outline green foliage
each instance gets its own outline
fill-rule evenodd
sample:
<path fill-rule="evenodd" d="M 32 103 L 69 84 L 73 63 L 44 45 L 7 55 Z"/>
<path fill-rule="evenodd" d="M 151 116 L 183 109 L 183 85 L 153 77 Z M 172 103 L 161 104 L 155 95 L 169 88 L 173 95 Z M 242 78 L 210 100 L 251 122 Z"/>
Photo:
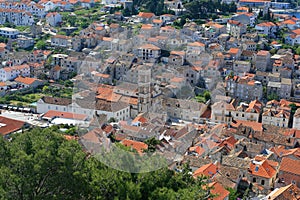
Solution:
<path fill-rule="evenodd" d="M 298 55 L 300 55 L 300 46 L 296 48 L 298 49 L 294 50 L 296 51 L 294 52 Z"/>
<path fill-rule="evenodd" d="M 238 191 L 232 188 L 225 188 L 230 192 L 229 196 L 229 200 L 237 200 L 239 196 L 239 193 L 237 192 Z"/>
<path fill-rule="evenodd" d="M 269 93 L 267 97 L 268 101 L 273 100 L 279 100 L 279 96 L 275 93 L 270 93 L 270 95 Z"/>
<path fill-rule="evenodd" d="M 51 86 L 45 86 L 43 87 L 41 93 L 42 91 L 44 95 L 51 96 L 67 98 L 71 98 L 73 93 L 73 89 L 71 84 L 70 87 L 66 87 L 62 85 L 67 84 L 63 82 L 61 87 Z M 69 83 L 66 81 L 68 86 Z"/>
<path fill-rule="evenodd" d="M 153 137 L 151 138 L 146 140 L 145 142 L 148 146 L 148 148 L 147 152 L 154 152 L 156 149 L 156 145 L 160 144 L 160 141 L 156 139 Z"/>
<path fill-rule="evenodd" d="M 187 3 L 184 5 L 187 10 L 190 19 L 202 19 L 216 17 L 210 14 L 216 14 L 217 12 L 218 9 L 221 13 L 219 14 L 224 14 L 236 12 L 237 7 L 233 1 L 231 4 L 221 3 L 218 1 L 198 0 L 200 1 L 191 1 L 188 3 Z"/>
<path fill-rule="evenodd" d="M 132 15 L 130 10 L 128 9 L 130 8 L 125 8 L 122 12 L 123 16 L 128 17 Z"/>
<path fill-rule="evenodd" d="M 8 41 L 8 39 L 6 37 L 0 36 L 0 43 L 7 43 Z"/>
<path fill-rule="evenodd" d="M 164 57 L 169 57 L 170 55 L 170 51 L 166 50 L 161 50 L 161 56 Z"/>
<path fill-rule="evenodd" d="M 274 48 L 272 48 L 269 52 L 273 55 L 278 51 Z M 300 49 L 299 50 L 300 52 Z"/>
<path fill-rule="evenodd" d="M 66 32 L 62 31 L 60 31 L 56 34 L 61 35 L 67 35 Z"/>
<path fill-rule="evenodd" d="M 272 19 L 273 19 L 270 11 L 268 8 L 268 12 L 264 15 L 262 15 L 264 16 L 260 19 L 268 21 L 272 21 Z"/>
<path fill-rule="evenodd" d="M 22 94 L 18 92 L 16 92 L 14 93 L 9 95 L 5 95 L 5 96 L 0 98 L 2 103 L 9 104 L 17 104 L 17 106 L 22 106 L 26 104 L 34 103 L 35 102 L 42 97 L 38 94 Z M 13 103 L 13 102 L 17 102 L 18 103 Z"/>
<path fill-rule="evenodd" d="M 0 195 L 2 199 L 79 199 L 86 191 L 88 184 L 87 179 L 83 178 L 89 174 L 85 160 L 86 156 L 79 145 L 74 141 L 68 142 L 64 140 L 62 136 L 48 129 L 42 130 L 36 129 L 24 134 L 13 136 L 11 143 L 0 137 L 1 146 L 0 151 L 2 155 L 0 161 L 1 170 L 0 187 Z"/>
<path fill-rule="evenodd" d="M 26 31 L 24 30 L 28 30 L 31 28 L 28 26 L 16 26 L 15 28 L 21 32 Z"/>
<path fill-rule="evenodd" d="M 141 191 L 145 199 L 203 199 L 203 200 L 211 198 L 213 196 L 207 191 L 210 189 L 207 184 L 207 179 L 203 177 L 196 179 L 193 178 L 191 174 L 191 170 L 188 165 L 185 165 L 183 171 L 180 173 L 175 174 L 174 172 L 164 168 L 150 173 L 142 173 L 138 175 L 137 181 L 140 183 Z"/>
<path fill-rule="evenodd" d="M 291 113 L 294 114 L 296 112 L 297 108 L 296 104 L 294 103 L 290 104 L 289 103 L 289 107 L 291 108 Z"/>
<path fill-rule="evenodd" d="M 206 90 L 203 94 L 204 97 L 207 102 L 210 98 L 211 100 L 211 97 L 210 92 Z"/>
<path fill-rule="evenodd" d="M 16 24 L 15 26 L 14 24 L 7 21 L 3 24 L 4 27 L 15 28 L 16 28 Z"/>
<path fill-rule="evenodd" d="M 199 95 L 195 97 L 195 100 L 200 103 L 205 103 L 205 98 L 203 96 Z"/>
<path fill-rule="evenodd" d="M 45 50 L 47 45 L 46 46 L 46 42 L 42 40 L 39 40 L 36 44 L 36 48 L 41 50 Z"/>
<path fill-rule="evenodd" d="M 202 94 L 197 95 L 195 98 L 198 102 L 202 103 L 206 103 L 210 98 L 211 100 L 211 95 L 209 91 L 205 90 Z"/>
<path fill-rule="evenodd" d="M 267 97 L 267 87 L 265 86 L 263 86 L 263 93 L 264 97 Z"/>
<path fill-rule="evenodd" d="M 72 81 L 68 80 L 67 79 L 64 83 L 64 86 L 67 87 L 73 87 L 74 85 Z"/>
<path fill-rule="evenodd" d="M 244 193 L 242 199 L 243 200 L 247 200 L 249 197 L 250 188 L 247 188 Z"/>
<path fill-rule="evenodd" d="M 116 122 L 116 119 L 112 117 L 108 120 L 108 123 Z"/>

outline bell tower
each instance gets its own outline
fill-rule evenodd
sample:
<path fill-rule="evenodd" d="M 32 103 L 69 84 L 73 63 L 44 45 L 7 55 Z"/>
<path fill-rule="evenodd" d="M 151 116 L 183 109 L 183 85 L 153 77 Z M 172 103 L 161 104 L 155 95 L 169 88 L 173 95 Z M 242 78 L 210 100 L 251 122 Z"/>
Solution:
<path fill-rule="evenodd" d="M 151 104 L 151 70 L 150 68 L 146 68 L 146 66 L 141 66 L 138 72 L 138 107 L 139 113 L 144 112 L 148 112 L 150 108 Z"/>

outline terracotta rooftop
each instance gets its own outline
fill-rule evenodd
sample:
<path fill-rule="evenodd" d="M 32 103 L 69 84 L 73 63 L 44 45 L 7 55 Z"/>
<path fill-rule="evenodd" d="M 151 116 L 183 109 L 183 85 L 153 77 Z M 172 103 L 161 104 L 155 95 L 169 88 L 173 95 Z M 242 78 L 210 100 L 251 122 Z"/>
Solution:
<path fill-rule="evenodd" d="M 34 78 L 27 77 L 23 77 L 19 76 L 20 77 L 17 77 L 14 81 L 24 84 L 29 85 L 33 84 L 35 81 L 40 81 L 41 83 L 41 80 Z"/>
<path fill-rule="evenodd" d="M 148 120 L 144 117 L 142 115 L 138 115 L 137 117 L 132 120 L 132 123 L 140 122 L 141 123 L 146 123 Z"/>
<path fill-rule="evenodd" d="M 29 69 L 30 68 L 29 65 L 25 64 L 24 65 L 20 65 L 9 67 L 4 67 L 3 70 L 7 72 L 14 71 L 16 71 L 24 69 Z"/>
<path fill-rule="evenodd" d="M 234 55 L 239 54 L 237 53 L 241 50 L 237 48 L 230 48 L 228 52 L 230 54 L 236 54 Z"/>
<path fill-rule="evenodd" d="M 282 158 L 282 159 L 280 167 L 280 171 L 282 171 L 290 173 L 294 175 L 296 175 L 300 176 L 300 160 L 294 160 L 290 158 L 286 157 Z"/>
<path fill-rule="evenodd" d="M 196 170 L 193 174 L 194 177 L 197 177 L 202 175 L 210 177 L 214 176 L 217 172 L 218 169 L 217 166 L 212 163 L 204 165 Z"/>
<path fill-rule="evenodd" d="M 156 50 L 160 50 L 160 48 L 152 44 L 145 44 L 141 46 L 140 45 L 139 49 L 147 49 Z"/>
<path fill-rule="evenodd" d="M 257 52 L 257 55 L 260 56 L 266 56 L 270 54 L 269 51 L 261 50 Z"/>
<path fill-rule="evenodd" d="M 186 44 L 189 46 L 198 47 L 205 47 L 205 44 L 204 44 L 200 42 L 192 42 L 194 43 L 190 43 Z"/>
<path fill-rule="evenodd" d="M 210 187 L 214 187 L 213 188 L 211 191 L 212 195 L 213 194 L 217 196 L 211 199 L 212 200 L 223 200 L 228 198 L 226 197 L 229 197 L 230 192 L 225 189 L 220 183 L 216 182 L 213 182 L 209 184 Z"/>
<path fill-rule="evenodd" d="M 283 146 L 279 145 L 281 146 L 277 146 L 270 148 L 270 151 L 274 152 L 274 154 L 275 154 L 279 157 L 283 157 L 295 154 L 296 155 L 300 154 L 300 148 L 288 149 L 287 149 Z"/>
<path fill-rule="evenodd" d="M 250 9 L 247 7 L 241 7 L 237 8 L 238 12 L 240 10 L 247 11 Z"/>
<path fill-rule="evenodd" d="M 102 143 L 103 132 L 100 128 L 96 128 L 92 130 L 87 133 L 80 138 L 82 139 L 89 142 L 96 143 Z"/>
<path fill-rule="evenodd" d="M 138 15 L 138 17 L 147 18 L 151 18 L 155 16 L 155 14 L 153 13 L 144 12 L 140 12 Z"/>
<path fill-rule="evenodd" d="M 71 39 L 71 37 L 63 35 L 56 34 L 58 35 L 54 35 L 53 38 L 63 39 L 67 40 Z"/>
<path fill-rule="evenodd" d="M 265 159 L 261 159 L 257 157 L 250 163 L 249 169 L 249 173 L 255 176 L 258 176 L 266 178 L 271 178 L 275 176 L 276 174 L 276 170 L 275 170 L 273 165 L 275 164 L 270 161 Z"/>
<path fill-rule="evenodd" d="M 263 130 L 262 123 L 260 123 L 252 121 L 236 120 L 234 121 L 230 124 L 233 128 L 238 128 L 236 127 L 243 126 L 250 127 L 255 131 L 261 131 Z"/>
<path fill-rule="evenodd" d="M 264 22 L 256 25 L 259 26 L 264 27 L 268 27 L 277 26 L 272 22 Z"/>
<path fill-rule="evenodd" d="M 8 118 L 1 116 L 0 117 L 0 134 L 2 134 L 4 136 L 11 133 L 18 131 L 18 130 L 22 129 L 22 128 L 25 124 L 25 122 L 20 121 Z"/>
<path fill-rule="evenodd" d="M 300 29 L 296 29 L 291 31 L 297 35 L 300 35 Z"/>
<path fill-rule="evenodd" d="M 85 120 L 87 117 L 88 116 L 83 114 L 79 114 L 68 112 L 64 112 L 52 110 L 50 110 L 44 114 L 43 117 L 44 118 L 52 119 L 56 117 L 61 118 L 71 119 L 78 120 Z"/>
<path fill-rule="evenodd" d="M 274 189 L 271 193 L 267 195 L 266 199 L 271 200 L 299 200 L 300 198 L 300 190 L 297 186 L 293 184 L 289 184 L 289 185 L 283 187 L 277 188 Z"/>
<path fill-rule="evenodd" d="M 148 149 L 148 145 L 142 142 L 135 141 L 133 140 L 125 139 L 120 142 L 125 146 L 130 147 L 136 150 L 137 152 L 142 153 L 144 149 L 145 150 Z"/>

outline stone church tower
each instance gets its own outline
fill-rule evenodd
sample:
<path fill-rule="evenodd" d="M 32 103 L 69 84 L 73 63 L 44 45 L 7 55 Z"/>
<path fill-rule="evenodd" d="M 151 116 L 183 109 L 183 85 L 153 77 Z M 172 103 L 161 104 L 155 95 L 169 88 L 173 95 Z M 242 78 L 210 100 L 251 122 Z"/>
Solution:
<path fill-rule="evenodd" d="M 151 106 L 151 68 L 147 69 L 146 66 L 143 66 L 138 72 L 138 107 L 139 113 L 144 112 L 148 112 Z"/>

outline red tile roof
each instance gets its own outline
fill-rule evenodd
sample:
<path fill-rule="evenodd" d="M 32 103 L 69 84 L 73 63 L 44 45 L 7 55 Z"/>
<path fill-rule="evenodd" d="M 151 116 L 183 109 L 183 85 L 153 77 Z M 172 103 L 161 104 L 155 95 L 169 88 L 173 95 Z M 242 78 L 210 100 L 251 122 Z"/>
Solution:
<path fill-rule="evenodd" d="M 289 19 L 290 20 L 286 20 L 281 23 L 283 24 L 287 24 L 292 25 L 297 23 L 293 20 Z"/>
<path fill-rule="evenodd" d="M 282 158 L 282 159 L 280 167 L 280 171 L 282 171 L 290 173 L 295 175 L 299 175 L 300 177 L 300 160 L 294 160 L 287 157 L 286 157 Z"/>
<path fill-rule="evenodd" d="M 216 197 L 215 197 L 210 200 L 223 200 L 227 198 L 228 197 L 229 197 L 230 192 L 225 189 L 220 183 L 216 182 L 213 182 L 209 184 L 209 188 L 210 187 L 214 188 L 209 191 L 214 195 L 216 195 Z"/>
<path fill-rule="evenodd" d="M 152 24 L 143 24 L 141 28 L 143 30 L 152 30 L 153 26 Z"/>
<path fill-rule="evenodd" d="M 257 55 L 260 56 L 266 56 L 270 54 L 269 51 L 261 50 L 257 52 Z"/>
<path fill-rule="evenodd" d="M 292 154 L 296 155 L 300 153 L 300 148 L 289 149 L 285 149 L 285 147 L 283 146 L 277 146 L 273 147 L 269 150 L 273 152 L 278 156 L 281 157 L 289 156 L 290 155 L 294 155 Z"/>
<path fill-rule="evenodd" d="M 190 43 L 186 44 L 189 46 L 200 47 L 205 47 L 205 44 L 204 44 L 200 42 L 192 42 L 194 43 Z"/>
<path fill-rule="evenodd" d="M 25 122 L 20 121 L 8 118 L 1 116 L 0 117 L 0 134 L 2 134 L 4 136 L 11 133 L 18 131 L 18 130 L 22 129 L 22 128 L 25 124 Z"/>
<path fill-rule="evenodd" d="M 237 48 L 230 48 L 228 52 L 230 54 L 236 54 L 234 55 L 239 54 L 237 53 L 241 50 Z"/>
<path fill-rule="evenodd" d="M 61 35 L 57 34 L 52 37 L 54 38 L 63 39 L 67 40 L 71 39 L 71 37 L 63 35 Z"/>
<path fill-rule="evenodd" d="M 138 15 L 138 17 L 147 18 L 151 18 L 155 16 L 155 14 L 153 13 L 144 12 L 140 12 Z"/>
<path fill-rule="evenodd" d="M 43 118 L 47 118 L 52 119 L 56 117 L 61 118 L 71 119 L 80 120 L 85 120 L 87 117 L 88 116 L 83 114 L 79 114 L 68 112 L 64 112 L 52 110 L 50 110 L 44 114 L 43 117 Z"/>
<path fill-rule="evenodd" d="M 277 26 L 272 22 L 262 22 L 264 23 L 257 24 L 257 26 L 266 27 L 270 27 Z"/>
<path fill-rule="evenodd" d="M 134 118 L 132 122 L 135 123 L 135 122 L 146 123 L 148 120 L 144 117 L 142 115 L 138 115 L 135 119 Z"/>
<path fill-rule="evenodd" d="M 212 163 L 204 165 L 196 170 L 193 174 L 194 177 L 198 177 L 198 176 L 202 175 L 206 176 L 211 177 L 216 174 L 218 169 L 217 166 Z"/>
<path fill-rule="evenodd" d="M 67 140 L 76 140 L 77 138 L 75 136 L 69 135 L 64 135 L 64 138 Z"/>
<path fill-rule="evenodd" d="M 293 30 L 291 31 L 297 35 L 300 35 L 300 29 L 295 29 L 297 30 Z"/>
<path fill-rule="evenodd" d="M 250 164 L 249 169 L 249 173 L 255 176 L 258 176 L 266 178 L 271 178 L 275 176 L 276 174 L 276 169 L 275 171 L 273 164 L 274 166 L 276 162 L 274 163 L 268 160 L 264 159 L 263 159 L 260 157 L 256 157 Z"/>
<path fill-rule="evenodd" d="M 247 7 L 240 7 L 236 9 L 239 10 L 243 10 L 248 12 L 249 8 Z"/>
<path fill-rule="evenodd" d="M 34 78 L 27 77 L 23 77 L 19 76 L 20 77 L 17 77 L 14 81 L 24 84 L 29 85 L 33 84 L 35 81 L 41 81 L 41 80 Z"/>
<path fill-rule="evenodd" d="M 162 20 L 158 19 L 153 19 L 153 21 L 152 19 L 153 23 L 159 23 L 159 24 L 163 22 Z"/>
<path fill-rule="evenodd" d="M 260 113 L 262 107 L 262 103 L 260 101 L 256 100 L 252 101 L 249 103 L 248 109 L 247 107 L 246 112 L 251 112 Z"/>
<path fill-rule="evenodd" d="M 234 136 L 230 136 L 232 137 L 229 137 L 223 140 L 219 145 L 221 147 L 226 146 L 230 148 L 231 149 L 233 149 L 235 144 L 238 140 L 235 139 Z"/>
<path fill-rule="evenodd" d="M 271 200 L 299 200 L 300 198 L 300 194 L 299 196 L 300 190 L 296 185 L 292 184 L 291 184 L 280 188 L 278 188 L 274 189 L 266 198 L 266 199 Z"/>
<path fill-rule="evenodd" d="M 130 147 L 131 147 L 137 151 L 137 152 L 142 153 L 144 149 L 145 150 L 148 149 L 148 145 L 142 142 L 135 141 L 133 140 L 125 139 L 120 142 L 125 146 Z"/>
<path fill-rule="evenodd" d="M 240 126 L 240 125 L 243 126 L 250 127 L 255 131 L 261 131 L 263 130 L 262 123 L 260 123 L 252 121 L 236 120 L 230 124 L 233 128 L 236 128 Z"/>
<path fill-rule="evenodd" d="M 160 48 L 152 44 L 145 44 L 139 47 L 141 48 L 138 49 L 147 49 L 156 50 L 160 50 Z"/>
<path fill-rule="evenodd" d="M 20 65 L 16 66 L 8 67 L 3 68 L 3 70 L 5 70 L 7 72 L 20 70 L 25 69 L 29 69 L 30 68 L 29 65 L 25 64 L 24 65 Z"/>
<path fill-rule="evenodd" d="M 102 143 L 101 140 L 103 132 L 100 128 L 96 128 L 92 130 L 87 133 L 81 137 L 83 139 L 90 142 L 95 143 Z"/>
<path fill-rule="evenodd" d="M 99 99 L 111 102 L 115 102 L 119 101 L 122 96 L 122 95 L 114 93 L 114 86 L 107 85 L 103 84 L 102 84 L 100 85 L 99 86 L 97 90 L 97 94 L 99 94 L 95 97 L 98 99 Z"/>
<path fill-rule="evenodd" d="M 199 146 L 193 146 L 195 147 L 190 147 L 189 150 L 189 152 L 194 152 L 198 154 L 200 157 L 205 151 L 205 149 Z"/>

